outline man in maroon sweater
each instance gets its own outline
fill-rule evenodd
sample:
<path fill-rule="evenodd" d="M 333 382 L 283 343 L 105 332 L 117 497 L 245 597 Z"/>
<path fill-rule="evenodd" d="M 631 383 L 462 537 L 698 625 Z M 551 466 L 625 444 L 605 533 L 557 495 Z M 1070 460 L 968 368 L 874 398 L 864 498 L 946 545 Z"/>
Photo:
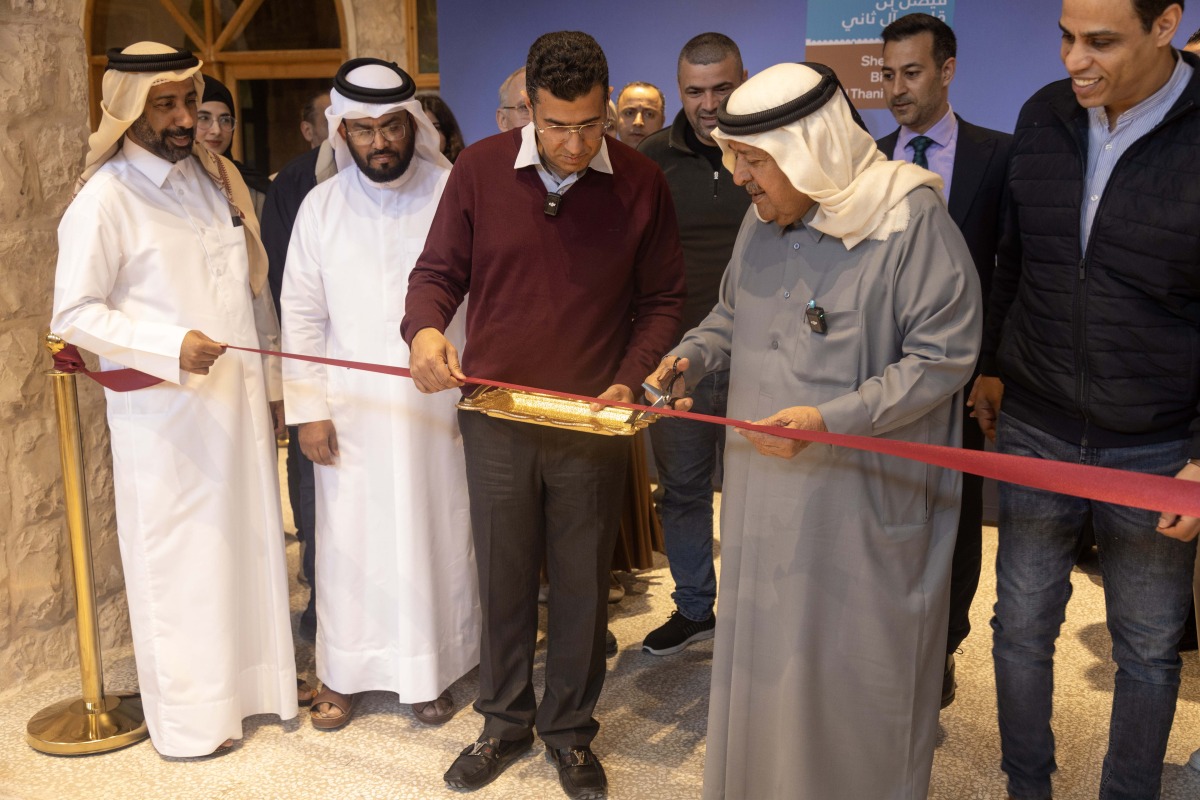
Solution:
<path fill-rule="evenodd" d="M 604 134 L 609 83 L 605 55 L 590 35 L 561 31 L 541 36 L 528 52 L 526 97 L 534 113 L 531 124 L 481 141 L 461 154 L 448 182 L 422 254 L 411 274 L 402 333 L 409 346 L 414 380 L 424 393 L 462 386 L 467 375 L 630 402 L 641 382 L 676 339 L 683 301 L 682 257 L 673 205 L 665 179 L 655 163 Z M 444 777 L 450 787 L 470 790 L 486 784 L 531 746 L 535 726 L 570 798 L 601 798 L 607 787 L 604 771 L 589 746 L 599 727 L 591 714 L 604 682 L 608 575 L 617 529 L 629 445 L 624 440 L 502 420 L 463 410 L 459 415 L 467 460 L 467 478 L 483 615 L 478 711 L 485 719 L 480 739 L 463 750 Z M 537 631 L 538 575 L 545 553 L 551 591 L 544 697 L 537 707 L 531 679 Z M 467 339 L 463 363 L 442 333 L 468 292 Z"/>

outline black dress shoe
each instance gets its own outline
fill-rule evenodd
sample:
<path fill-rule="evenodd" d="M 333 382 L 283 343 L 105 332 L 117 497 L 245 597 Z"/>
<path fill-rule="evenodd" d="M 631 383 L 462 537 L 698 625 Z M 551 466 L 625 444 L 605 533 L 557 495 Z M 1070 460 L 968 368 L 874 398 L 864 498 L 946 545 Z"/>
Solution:
<path fill-rule="evenodd" d="M 445 782 L 451 788 L 473 790 L 485 786 L 501 774 L 506 767 L 518 758 L 532 746 L 534 736 L 530 733 L 518 740 L 503 740 L 493 737 L 482 738 L 464 749 L 444 775 Z"/>
<path fill-rule="evenodd" d="M 953 653 L 947 655 L 942 688 L 940 708 L 944 709 L 955 701 L 957 685 L 956 678 L 955 658 Z"/>
<path fill-rule="evenodd" d="M 616 655 L 618 651 L 618 644 L 614 634 L 612 633 L 611 629 L 606 629 L 605 643 L 606 653 L 606 658 L 610 658 Z"/>
<path fill-rule="evenodd" d="M 602 765 L 588 746 L 576 746 L 560 749 L 556 749 L 547 745 L 546 751 L 547 759 L 557 767 L 561 784 L 564 791 L 572 800 L 602 800 L 606 795 L 607 781 Z"/>

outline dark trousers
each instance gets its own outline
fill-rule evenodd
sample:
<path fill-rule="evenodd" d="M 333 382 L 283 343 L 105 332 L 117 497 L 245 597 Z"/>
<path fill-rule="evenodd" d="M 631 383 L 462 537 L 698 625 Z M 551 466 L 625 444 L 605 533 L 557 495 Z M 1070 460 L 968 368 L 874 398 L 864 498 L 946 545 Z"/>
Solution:
<path fill-rule="evenodd" d="M 946 654 L 953 653 L 967 637 L 971 629 L 969 615 L 971 605 L 977 590 L 981 574 L 983 501 L 983 477 L 963 472 L 961 506 L 956 544 L 953 555 L 950 594 L 950 609 Z M 964 411 L 963 424 L 963 445 L 965 449 L 984 450 L 984 436 L 977 422 Z"/>
<path fill-rule="evenodd" d="M 300 451 L 298 426 L 288 426 L 289 442 L 286 462 L 289 499 L 299 539 L 303 541 L 302 569 L 310 587 L 310 597 L 308 607 L 315 616 L 315 602 L 317 587 L 315 575 L 316 532 L 315 519 L 315 483 L 313 463 Z"/>
<path fill-rule="evenodd" d="M 628 440 L 496 419 L 475 412 L 460 411 L 482 616 L 480 686 L 475 710 L 485 717 L 483 736 L 514 740 L 535 728 L 547 745 L 557 748 L 588 745 L 600 726 L 591 715 L 604 683 L 608 583 L 628 460 Z M 550 591 L 544 695 L 537 706 L 532 679 L 537 634 L 539 569 L 545 555 Z"/>

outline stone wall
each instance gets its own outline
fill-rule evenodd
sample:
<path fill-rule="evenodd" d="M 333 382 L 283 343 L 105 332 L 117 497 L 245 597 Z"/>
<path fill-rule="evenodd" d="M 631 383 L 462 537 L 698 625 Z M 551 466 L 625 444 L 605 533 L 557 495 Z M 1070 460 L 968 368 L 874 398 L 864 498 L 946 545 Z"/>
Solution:
<path fill-rule="evenodd" d="M 58 220 L 71 197 L 73 183 L 83 157 L 87 133 L 87 90 L 81 0 L 7 0 L 0 8 L 0 121 L 0 363 L 0 458 L 6 466 L 0 481 L 0 686 L 11 686 L 47 670 L 72 666 L 77 660 L 69 553 L 66 540 L 58 441 L 50 381 L 44 374 L 50 363 L 43 341 L 50 315 Z M 129 630 L 114 522 L 111 471 L 102 392 L 81 380 L 79 392 L 89 479 L 97 593 L 101 611 L 103 645 L 110 647 L 129 643 Z"/>
<path fill-rule="evenodd" d="M 353 0 L 347 4 L 347 16 L 353 15 L 349 32 L 351 57 L 372 57 L 393 61 L 407 70 L 407 53 L 404 9 L 401 0 Z"/>
<path fill-rule="evenodd" d="M 0 686 L 8 688 L 51 670 L 73 667 L 77 661 L 69 551 L 67 547 L 57 435 L 50 381 L 44 374 L 51 364 L 43 343 L 50 315 L 58 221 L 69 200 L 85 151 L 88 131 L 86 55 L 82 32 L 83 0 L 0 0 L 0 165 L 0 460 L 6 466 L 0 478 Z M 103 393 L 87 379 L 78 380 L 88 478 L 95 572 L 103 648 L 110 649 L 130 643 L 112 497 L 112 481 Z M 401 0 L 351 0 L 346 10 L 352 55 L 370 55 L 406 63 L 405 27 Z"/>

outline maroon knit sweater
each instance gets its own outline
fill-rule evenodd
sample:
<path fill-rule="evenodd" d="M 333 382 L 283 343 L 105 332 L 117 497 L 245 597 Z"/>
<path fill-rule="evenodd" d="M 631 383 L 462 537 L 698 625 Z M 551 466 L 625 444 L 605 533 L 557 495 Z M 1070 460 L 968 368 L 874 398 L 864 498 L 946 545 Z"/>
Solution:
<path fill-rule="evenodd" d="M 410 276 L 402 334 L 408 344 L 426 326 L 443 331 L 468 292 L 466 345 L 462 365 L 466 375 L 594 396 L 619 382 L 640 395 L 640 384 L 677 340 L 684 296 L 683 263 L 674 208 L 664 176 L 652 161 L 611 138 L 607 140 L 613 175 L 590 170 L 566 192 L 557 217 L 542 213 L 547 192 L 534 167 L 513 169 L 520 143 L 520 129 L 487 138 L 463 151 L 452 170 L 422 253 Z"/>

